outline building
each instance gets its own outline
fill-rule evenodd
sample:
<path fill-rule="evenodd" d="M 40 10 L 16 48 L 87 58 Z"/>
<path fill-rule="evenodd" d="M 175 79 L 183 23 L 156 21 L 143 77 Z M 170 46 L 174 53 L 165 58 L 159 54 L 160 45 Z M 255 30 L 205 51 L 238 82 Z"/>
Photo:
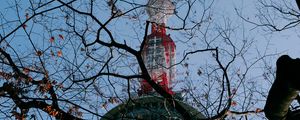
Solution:
<path fill-rule="evenodd" d="M 163 98 L 157 95 L 146 95 L 127 101 L 127 102 L 117 106 L 104 115 L 102 119 L 105 120 L 129 120 L 134 119 L 134 120 L 138 119 L 147 120 L 172 120 L 183 119 L 181 115 Z M 176 99 L 190 114 L 194 120 L 205 118 L 201 113 L 194 108 L 185 103 L 179 99 Z"/>
<path fill-rule="evenodd" d="M 175 51 L 176 47 L 174 42 L 169 35 L 166 34 L 166 30 L 165 25 L 168 17 L 173 14 L 174 6 L 170 0 L 149 0 L 147 9 L 146 10 L 150 17 L 151 25 L 151 34 L 145 39 L 143 48 L 142 53 L 142 57 L 148 71 L 152 79 L 169 93 L 173 95 L 176 101 L 177 101 L 192 115 L 193 119 L 198 119 L 205 118 L 202 114 L 192 107 L 182 101 L 183 98 L 180 93 L 173 92 L 171 86 L 172 82 L 175 78 L 175 66 L 171 66 L 175 64 Z M 162 97 L 155 92 L 152 87 L 148 84 L 146 80 L 141 80 L 140 83 L 141 87 L 139 92 L 139 96 L 128 100 L 127 102 L 117 106 L 104 115 L 103 119 L 152 119 L 156 120 L 163 119 L 161 120 L 170 119 L 182 119 L 182 116 L 177 112 L 173 106 Z"/>

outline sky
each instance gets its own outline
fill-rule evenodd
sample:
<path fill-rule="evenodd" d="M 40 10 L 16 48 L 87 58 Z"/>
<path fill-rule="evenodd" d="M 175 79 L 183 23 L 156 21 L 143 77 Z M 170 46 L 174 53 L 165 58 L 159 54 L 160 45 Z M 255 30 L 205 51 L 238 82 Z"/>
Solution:
<path fill-rule="evenodd" d="M 253 37 L 257 40 L 257 44 L 255 44 L 259 47 L 266 47 L 264 46 L 268 43 L 265 42 L 269 42 L 268 51 L 271 52 L 277 52 L 281 54 L 279 55 L 286 54 L 287 54 L 294 58 L 300 57 L 300 49 L 299 44 L 300 46 L 299 34 L 299 30 L 296 29 L 299 27 L 295 27 L 295 29 L 290 29 L 280 32 L 275 32 L 272 34 L 268 31 L 262 31 L 260 27 L 258 28 L 254 28 L 254 26 L 249 23 L 245 23 L 248 28 L 250 31 L 254 31 Z M 218 0 L 215 2 L 221 7 L 218 7 L 221 14 L 224 13 L 227 15 L 232 15 L 236 17 L 237 17 L 234 8 L 236 8 L 240 9 L 245 16 L 250 18 L 250 20 L 256 21 L 258 20 L 253 19 L 257 13 L 257 6 L 255 6 L 259 3 L 255 0 L 228 0 L 224 1 Z M 293 2 L 295 6 L 292 7 L 296 7 L 296 2 Z"/>
<path fill-rule="evenodd" d="M 253 24 L 243 21 L 240 17 L 238 17 L 235 9 L 239 10 L 244 17 L 248 17 L 252 20 L 257 22 L 255 15 L 257 14 L 257 10 L 256 5 L 258 4 L 256 0 L 215 0 L 214 3 L 212 14 L 216 22 L 221 24 L 225 23 L 224 19 L 230 18 L 230 24 L 233 26 L 239 27 L 233 37 L 238 44 L 243 37 L 251 39 L 255 41 L 252 48 L 248 55 L 249 61 L 256 57 L 258 51 L 262 53 L 266 52 L 266 54 L 275 54 L 279 53 L 279 55 L 287 54 L 294 58 L 300 57 L 300 48 L 299 31 L 296 26 L 296 28 L 278 32 L 271 33 L 267 31 L 260 27 L 256 28 Z M 145 21 L 134 20 L 125 18 L 127 19 L 118 19 L 115 21 L 108 27 L 116 31 L 112 32 L 120 42 L 126 41 L 128 45 L 129 45 L 136 49 L 140 49 L 138 45 L 143 38 L 144 28 Z M 201 42 L 197 41 L 194 39 L 188 44 L 183 44 L 181 40 L 182 34 L 176 31 L 168 30 L 167 32 L 171 34 L 171 36 L 177 44 L 177 61 L 180 61 L 182 58 L 182 54 L 186 51 L 194 50 L 200 47 L 202 47 Z M 208 53 L 201 54 L 191 55 L 189 60 L 185 61 L 190 63 L 194 68 L 187 69 L 182 66 L 177 67 L 179 75 L 188 71 L 195 71 L 204 64 L 211 61 L 205 58 L 210 54 Z M 191 77 L 187 79 L 182 76 L 178 75 L 178 80 L 191 80 L 190 82 L 192 83 L 199 79 L 195 72 Z M 177 27 L 180 26 L 180 23 L 174 19 L 176 17 L 171 17 L 168 22 L 168 25 Z M 259 87 L 265 91 L 270 87 L 271 83 L 266 82 L 262 82 Z M 272 59 L 268 59 L 271 65 L 275 68 L 275 63 L 278 56 L 277 55 Z M 9 11 L 5 11 L 1 10 L 1 12 L 5 12 L 8 17 L 14 20 L 16 16 L 12 16 Z M 257 73 L 255 68 L 248 76 L 260 76 L 255 74 L 261 74 L 261 71 Z M 144 13 L 140 20 L 147 20 L 147 15 L 146 17 Z M 233 69 L 243 68 L 243 66 L 236 63 L 237 67 Z M 21 41 L 24 34 L 20 35 L 16 37 Z M 181 90 L 179 89 L 185 85 L 178 85 L 176 89 Z M 49 33 L 45 33 L 44 39 L 47 39 Z M 99 17 L 99 19 L 105 21 L 105 17 Z M 100 5 L 99 8 L 101 14 L 101 10 L 105 11 L 105 9 L 102 9 Z M 15 44 L 22 44 L 24 43 L 19 41 Z M 203 9 L 200 7 L 196 10 L 200 11 Z M 20 51 L 25 48 L 16 48 Z M 262 107 L 263 103 L 256 106 Z M 180 10 L 180 14 L 184 14 L 184 12 Z M 59 26 L 59 24 L 53 23 L 55 26 Z M 185 11 L 185 7 L 184 7 L 180 9 Z M 5 8 L 7 6 L 1 6 L 1 8 Z M 109 16 L 109 14 L 104 14 L 104 16 Z M 27 4 L 24 1 L 20 3 Z M 193 46 L 194 43 L 199 46 Z M 245 35 L 242 34 L 244 29 Z M 22 12 L 23 16 L 24 16 L 25 12 Z M 105 39 L 106 35 L 102 35 Z M 209 0 L 205 2 L 210 2 Z M 118 20 L 123 20 L 119 22 Z M 107 112 L 103 110 L 102 112 Z M 130 22 L 134 22 L 133 24 Z M 65 50 L 66 52 L 69 50 Z M 119 29 L 124 28 L 126 29 Z"/>
<path fill-rule="evenodd" d="M 251 21 L 258 22 L 257 16 L 256 18 L 257 12 L 257 6 L 258 2 L 255 0 L 215 0 L 214 12 L 220 19 L 221 23 L 223 18 L 222 16 L 230 18 L 233 22 L 231 23 L 234 25 L 240 26 L 242 25 L 246 32 L 246 36 L 251 39 L 255 41 L 251 50 L 248 54 L 249 58 L 257 56 L 257 52 L 268 54 L 276 54 L 276 55 L 267 59 L 268 64 L 274 69 L 276 65 L 276 61 L 279 56 L 286 54 L 294 58 L 300 58 L 300 49 L 299 30 L 297 26 L 294 28 L 278 32 L 274 32 L 266 31 L 266 28 L 261 27 L 257 27 L 250 23 L 244 21 L 237 15 L 236 8 L 241 13 L 244 18 L 250 18 Z M 259 69 L 262 64 L 258 64 L 253 71 L 249 72 L 249 76 L 252 76 L 253 81 L 257 82 L 258 90 L 256 91 L 263 91 L 264 95 L 260 95 L 256 94 L 258 96 L 262 96 L 258 100 L 259 104 L 257 104 L 260 108 L 264 106 L 264 102 L 260 101 L 266 99 L 265 96 L 263 96 L 267 94 L 268 90 L 271 86 L 272 81 L 263 81 L 263 78 L 260 77 L 256 78 L 256 76 L 260 76 L 264 72 L 263 69 Z M 190 57 L 190 61 L 192 65 L 199 65 L 199 59 L 201 62 L 201 55 L 195 55 Z M 197 75 L 193 75 L 191 79 L 197 80 Z M 261 118 L 254 115 L 251 119 L 259 119 Z M 183 48 L 178 48 L 180 52 Z M 277 24 L 285 24 L 283 20 L 282 23 Z M 180 55 L 179 55 L 177 60 L 180 59 Z M 177 45 L 181 43 L 177 41 Z M 194 69 L 190 71 L 197 71 Z M 168 22 L 171 24 L 172 26 L 172 22 Z M 235 38 L 239 38 L 239 35 Z M 240 33 L 237 34 L 242 35 Z M 177 35 L 173 35 L 173 37 Z M 177 69 L 181 69 L 180 67 Z M 296 3 L 293 4 L 296 5 Z"/>

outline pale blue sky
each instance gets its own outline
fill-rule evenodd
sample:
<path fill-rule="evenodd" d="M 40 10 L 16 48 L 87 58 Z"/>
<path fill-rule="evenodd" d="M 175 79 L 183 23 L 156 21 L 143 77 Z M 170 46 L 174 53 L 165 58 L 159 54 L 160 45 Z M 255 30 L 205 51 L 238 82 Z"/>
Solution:
<path fill-rule="evenodd" d="M 235 31 L 233 37 L 234 41 L 238 43 L 242 42 L 242 38 L 253 39 L 255 42 L 252 48 L 247 57 L 250 63 L 257 54 L 257 50 L 263 53 L 267 47 L 266 54 L 272 54 L 276 53 L 287 54 L 294 58 L 300 57 L 300 45 L 299 34 L 300 30 L 297 30 L 297 28 L 275 33 L 271 34 L 262 30 L 261 28 L 257 28 L 253 29 L 255 26 L 249 23 L 242 21 L 242 19 L 238 17 L 235 8 L 236 8 L 246 17 L 248 17 L 252 20 L 257 21 L 255 18 L 257 0 L 215 0 L 212 13 L 215 23 L 214 21 L 213 25 L 218 26 L 217 24 L 223 24 L 225 19 L 229 18 L 232 26 L 237 27 L 237 31 Z M 140 20 L 136 19 L 120 18 L 113 20 L 111 24 L 108 25 L 109 29 L 112 29 L 117 41 L 121 42 L 126 41 L 128 45 L 136 49 L 140 48 L 139 47 L 139 43 L 143 38 L 145 20 L 148 18 L 143 13 Z M 202 47 L 201 42 L 197 41 L 201 39 L 201 37 L 193 39 L 187 44 L 183 44 L 180 40 L 182 40 L 184 35 L 177 31 L 168 30 L 167 32 L 171 34 L 171 36 L 177 44 L 177 61 L 181 60 L 184 50 L 188 51 L 198 49 Z M 203 65 L 210 62 L 213 59 L 205 58 L 211 54 L 208 53 L 200 53 L 202 54 L 191 55 L 188 61 L 192 67 L 190 71 L 197 71 L 198 68 L 205 66 Z M 270 86 L 269 81 L 262 81 L 262 77 L 259 77 L 255 80 L 251 80 L 256 78 L 256 76 L 261 76 L 262 71 L 256 71 L 259 69 L 259 65 L 256 65 L 257 69 L 249 72 L 249 77 L 252 77 L 250 81 L 260 82 L 263 84 L 258 84 L 258 88 L 265 93 Z M 102 19 L 109 18 L 109 13 L 103 14 L 99 14 L 108 9 L 101 8 L 104 6 L 99 6 L 98 10 L 100 11 L 98 16 L 100 20 L 105 21 Z M 196 72 L 193 72 L 189 79 L 191 83 L 197 83 L 201 82 L 201 77 L 197 77 Z M 169 27 L 181 25 L 172 16 L 168 23 Z M 17 44 L 22 44 L 23 33 L 19 29 L 17 37 L 19 41 L 13 41 Z M 178 74 L 183 74 L 188 70 L 180 65 L 176 68 L 178 69 Z M 10 13 L 12 11 L 7 11 L 5 15 L 7 17 L 10 19 L 16 19 L 14 15 Z M 240 68 L 244 68 L 242 64 L 238 61 L 232 70 L 236 70 Z M 250 109 L 253 110 L 257 107 L 263 108 L 264 101 L 258 101 L 261 102 Z M 49 34 L 44 32 L 45 35 L 39 40 L 48 40 Z M 276 58 L 269 61 L 272 67 L 275 67 Z M 178 75 L 177 80 L 185 80 L 184 76 Z M 174 89 L 180 90 L 184 85 L 180 84 Z M 260 100 L 265 100 L 260 94 L 256 94 Z M 15 47 L 20 51 L 24 51 L 23 46 L 19 48 Z M 7 6 L 1 6 L 0 12 L 4 12 L 2 8 Z M 21 13 L 24 18 L 25 12 L 26 11 L 22 11 Z M 179 11 L 179 14 L 184 14 L 184 11 Z M 202 10 L 201 6 L 197 10 L 201 11 Z M 199 84 L 191 84 L 197 87 Z M 108 36 L 103 35 L 104 38 Z M 192 45 L 195 43 L 197 46 Z M 210 0 L 206 1 L 210 3 Z M 23 5 L 26 5 L 24 1 Z M 101 112 L 107 112 L 102 110 Z M 243 32 L 244 29 L 244 35 L 242 34 Z M 99 1 L 102 3 L 104 1 Z M 238 85 L 233 85 L 234 87 Z M 27 24 L 30 25 L 30 22 Z M 102 15 L 106 17 L 100 16 Z M 112 93 L 111 91 L 108 92 Z M 110 106 L 113 107 L 114 105 Z"/>

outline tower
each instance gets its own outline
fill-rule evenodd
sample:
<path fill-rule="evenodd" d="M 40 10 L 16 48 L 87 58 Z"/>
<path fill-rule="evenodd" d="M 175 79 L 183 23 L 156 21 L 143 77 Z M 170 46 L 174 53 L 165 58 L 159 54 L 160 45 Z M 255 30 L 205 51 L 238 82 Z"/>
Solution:
<path fill-rule="evenodd" d="M 151 23 L 151 34 L 146 37 L 142 52 L 142 57 L 148 71 L 152 79 L 158 84 L 162 86 L 165 90 L 171 94 L 175 94 L 171 89 L 171 84 L 175 77 L 175 67 L 171 66 L 175 63 L 175 44 L 169 35 L 166 34 L 166 30 L 165 25 L 167 21 L 168 17 L 172 15 L 174 11 L 174 6 L 170 0 L 149 0 L 147 4 L 147 8 L 146 10 L 149 16 L 149 20 Z M 140 94 L 147 94 L 153 91 L 152 87 L 148 84 L 146 80 L 141 80 L 141 90 Z"/>
<path fill-rule="evenodd" d="M 153 80 L 164 88 L 168 92 L 174 96 L 174 100 L 178 102 L 191 116 L 193 116 L 192 120 L 202 119 L 205 118 L 199 111 L 185 103 L 184 102 L 181 95 L 177 92 L 176 94 L 170 89 L 172 81 L 175 79 L 175 67 L 171 66 L 175 63 L 175 44 L 169 35 L 166 34 L 165 25 L 168 17 L 172 14 L 174 10 L 174 6 L 170 0 L 149 0 L 147 4 L 147 12 L 150 16 L 149 20 L 151 23 L 151 34 L 145 39 L 145 43 L 142 50 L 142 57 L 148 71 L 152 79 Z M 103 116 L 102 120 L 114 119 L 118 120 L 139 119 L 144 119 L 148 120 L 153 119 L 157 120 L 174 119 L 184 119 L 182 115 L 175 109 L 173 104 L 166 102 L 166 99 L 162 97 L 157 94 L 148 94 L 153 92 L 152 87 L 148 84 L 146 80 L 140 80 L 141 88 L 139 92 L 140 96 L 136 96 L 131 98 L 127 101 L 117 106 L 109 111 Z"/>

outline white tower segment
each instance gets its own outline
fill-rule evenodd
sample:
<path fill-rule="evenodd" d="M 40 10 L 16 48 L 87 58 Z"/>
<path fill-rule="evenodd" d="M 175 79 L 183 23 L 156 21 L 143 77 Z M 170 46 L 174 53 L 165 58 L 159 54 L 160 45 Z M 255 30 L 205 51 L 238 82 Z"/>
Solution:
<path fill-rule="evenodd" d="M 147 4 L 147 6 L 146 10 L 149 16 L 149 21 L 154 22 L 158 24 L 166 23 L 168 18 L 174 13 L 174 11 L 175 7 L 171 1 L 172 0 L 149 0 Z"/>

